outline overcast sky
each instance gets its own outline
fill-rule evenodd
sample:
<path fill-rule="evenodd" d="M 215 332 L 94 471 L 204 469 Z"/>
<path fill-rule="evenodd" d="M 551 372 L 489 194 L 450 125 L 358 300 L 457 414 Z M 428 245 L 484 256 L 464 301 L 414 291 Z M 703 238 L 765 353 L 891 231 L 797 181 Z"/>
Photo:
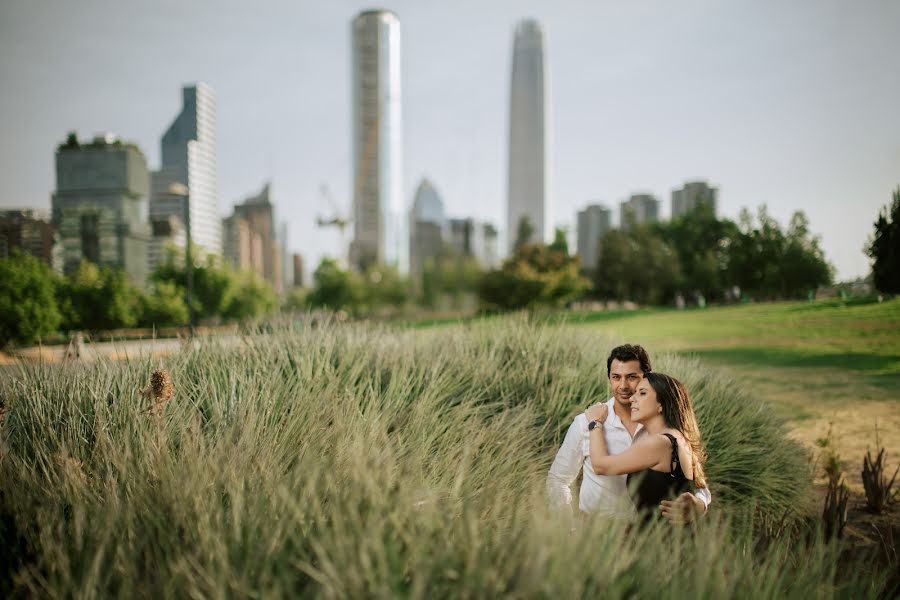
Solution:
<path fill-rule="evenodd" d="M 220 210 L 224 217 L 234 204 L 270 180 L 279 220 L 289 222 L 291 251 L 300 251 L 312 268 L 323 254 L 338 255 L 343 244 L 336 230 L 316 230 L 315 215 L 333 212 L 318 190 L 325 183 L 344 212 L 350 206 L 350 21 L 361 9 L 389 8 L 400 18 L 402 37 L 405 202 L 409 205 L 418 180 L 427 175 L 441 194 L 450 216 L 472 216 L 505 227 L 508 102 L 513 30 L 518 19 L 534 16 L 543 26 L 550 69 L 554 222 L 571 226 L 579 209 L 592 202 L 614 207 L 631 193 L 648 190 L 661 199 L 663 217 L 671 213 L 670 191 L 689 179 L 703 178 L 720 187 L 719 215 L 736 219 L 739 209 L 764 204 L 784 226 L 794 210 L 804 210 L 842 280 L 868 273 L 868 260 L 861 251 L 878 213 L 900 181 L 900 1 L 853 2 L 828 0 L 678 1 L 401 1 L 375 5 L 352 1 L 200 1 L 0 0 L 0 207 L 48 207 L 54 186 L 53 151 L 69 129 L 84 137 L 109 130 L 141 146 L 152 170 L 160 166 L 159 138 L 180 109 L 182 85 L 203 80 L 216 90 Z"/>

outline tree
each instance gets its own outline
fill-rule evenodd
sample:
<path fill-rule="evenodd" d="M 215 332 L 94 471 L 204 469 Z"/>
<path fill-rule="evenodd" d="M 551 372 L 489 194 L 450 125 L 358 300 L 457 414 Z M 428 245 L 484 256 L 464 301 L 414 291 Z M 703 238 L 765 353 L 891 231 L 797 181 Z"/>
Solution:
<path fill-rule="evenodd" d="M 806 215 L 800 210 L 793 215 L 787 232 L 782 231 L 781 226 L 768 213 L 764 204 L 757 211 L 756 222 L 746 209 L 742 210 L 739 222 L 739 231 L 730 245 L 728 255 L 728 279 L 747 293 L 762 298 L 805 298 L 808 292 L 831 281 L 833 269 L 827 262 L 816 238 L 810 234 Z"/>
<path fill-rule="evenodd" d="M 140 324 L 149 327 L 161 327 L 182 325 L 188 321 L 188 314 L 184 289 L 171 281 L 160 281 L 153 284 L 153 288 L 150 294 L 142 296 L 141 301 L 142 306 Z"/>
<path fill-rule="evenodd" d="M 43 262 L 29 254 L 14 250 L 10 258 L 5 260 L 0 260 L 0 281 L 4 282 L 0 288 L 0 347 L 4 347 L 11 343 L 29 344 L 56 331 L 60 324 L 61 318 L 54 292 L 55 275 Z"/>
<path fill-rule="evenodd" d="M 523 215 L 519 220 L 517 226 L 517 231 L 513 249 L 514 253 L 527 244 L 531 243 L 534 232 L 534 226 L 529 217 Z"/>
<path fill-rule="evenodd" d="M 525 244 L 498 269 L 489 271 L 482 276 L 478 288 L 478 293 L 483 305 L 488 308 L 504 310 L 514 310 L 523 308 L 552 307 L 562 306 L 585 293 L 590 287 L 590 282 L 579 274 L 579 258 L 569 256 L 563 251 L 539 244 Z"/>
<path fill-rule="evenodd" d="M 646 225 L 636 225 L 629 233 L 614 231 L 608 232 L 600 243 L 598 265 L 595 274 L 595 287 L 599 295 L 621 301 L 628 299 L 644 304 L 661 304 L 673 298 L 681 280 L 681 269 L 677 253 L 663 240 L 656 228 Z"/>
<path fill-rule="evenodd" d="M 278 305 L 277 297 L 271 285 L 251 272 L 243 272 L 235 276 L 235 282 L 222 313 L 223 318 L 231 320 L 242 320 L 260 317 L 273 311 Z"/>
<path fill-rule="evenodd" d="M 667 222 L 657 223 L 655 228 L 667 245 L 677 253 L 681 271 L 681 278 L 678 286 L 680 291 L 686 294 L 701 293 L 705 298 L 714 300 L 722 298 L 728 283 L 727 278 L 729 251 L 731 242 L 738 232 L 737 225 L 727 219 L 719 220 L 708 203 L 701 203 L 690 213 Z"/>
<path fill-rule="evenodd" d="M 311 307 L 324 307 L 335 311 L 346 310 L 358 313 L 364 297 L 363 283 L 358 275 L 350 271 L 342 269 L 334 259 L 323 258 L 313 274 L 314 287 L 308 296 L 308 302 Z"/>
<path fill-rule="evenodd" d="M 567 255 L 569 254 L 566 233 L 563 229 L 559 228 L 554 229 L 554 241 L 547 247 L 553 251 L 557 251 Z"/>
<path fill-rule="evenodd" d="M 877 290 L 883 293 L 895 294 L 900 293 L 900 186 L 893 193 L 893 198 L 890 207 L 883 207 L 874 225 L 875 230 L 871 239 L 866 248 L 866 253 L 873 261 L 872 268 L 874 283 Z"/>
<path fill-rule="evenodd" d="M 193 267 L 194 271 L 194 282 L 192 300 L 193 309 L 198 319 L 209 319 L 223 316 L 238 285 L 237 276 L 226 266 L 221 264 L 215 256 L 209 255 L 205 264 L 194 263 Z M 187 280 L 185 267 L 176 252 L 169 251 L 165 260 L 156 266 L 151 277 L 152 282 L 171 282 L 184 290 Z"/>
<path fill-rule="evenodd" d="M 364 283 L 362 296 L 370 311 L 374 311 L 380 308 L 388 307 L 398 309 L 404 305 L 409 297 L 409 280 L 401 275 L 395 267 L 380 265 L 371 265 L 366 271 L 363 278 Z"/>
<path fill-rule="evenodd" d="M 124 270 L 101 266 L 83 259 L 75 273 L 61 283 L 57 291 L 57 295 L 64 317 L 63 328 L 67 330 L 80 330 L 99 331 L 133 326 L 139 321 L 141 305 L 141 293 L 131 284 Z"/>

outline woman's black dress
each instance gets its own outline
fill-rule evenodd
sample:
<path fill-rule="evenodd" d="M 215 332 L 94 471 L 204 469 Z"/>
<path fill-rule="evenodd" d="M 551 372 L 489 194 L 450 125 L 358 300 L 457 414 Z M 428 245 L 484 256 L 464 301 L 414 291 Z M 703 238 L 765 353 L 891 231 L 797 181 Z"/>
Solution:
<path fill-rule="evenodd" d="M 627 479 L 628 488 L 632 496 L 633 501 L 641 519 L 645 521 L 659 514 L 658 507 L 662 500 L 674 498 L 686 491 L 693 492 L 695 488 L 693 480 L 687 479 L 681 467 L 678 452 L 677 440 L 673 435 L 666 433 L 664 435 L 671 441 L 672 449 L 671 472 L 667 473 L 648 469 L 628 474 Z"/>

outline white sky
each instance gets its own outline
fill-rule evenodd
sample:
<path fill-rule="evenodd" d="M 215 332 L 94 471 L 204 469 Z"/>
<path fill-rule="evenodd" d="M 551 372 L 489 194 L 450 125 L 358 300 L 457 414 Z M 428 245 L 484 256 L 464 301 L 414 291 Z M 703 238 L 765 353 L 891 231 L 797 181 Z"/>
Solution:
<path fill-rule="evenodd" d="M 302 252 L 310 271 L 322 255 L 342 252 L 337 230 L 316 230 L 315 217 L 332 211 L 318 191 L 325 182 L 343 210 L 350 212 L 350 21 L 360 9 L 389 8 L 399 15 L 402 37 L 405 201 L 409 205 L 418 180 L 427 175 L 441 194 L 450 216 L 475 216 L 504 228 L 509 79 L 513 31 L 518 18 L 536 17 L 544 28 L 551 86 L 554 222 L 572 226 L 577 210 L 597 201 L 614 208 L 633 191 L 655 192 L 668 216 L 671 190 L 689 179 L 703 178 L 720 187 L 719 215 L 736 218 L 741 207 L 765 204 L 784 227 L 794 209 L 805 210 L 841 280 L 869 272 L 862 250 L 878 212 L 900 181 L 900 1 L 853 2 L 828 0 L 680 1 L 400 1 L 376 5 L 348 0 L 227 2 L 196 1 L 0 0 L 0 207 L 48 207 L 54 184 L 53 149 L 72 128 L 85 138 L 108 130 L 140 145 L 152 170 L 159 167 L 159 138 L 180 109 L 181 85 L 197 81 L 209 82 L 217 94 L 220 210 L 225 217 L 233 204 L 271 180 L 278 218 L 290 224 L 290 250 Z"/>

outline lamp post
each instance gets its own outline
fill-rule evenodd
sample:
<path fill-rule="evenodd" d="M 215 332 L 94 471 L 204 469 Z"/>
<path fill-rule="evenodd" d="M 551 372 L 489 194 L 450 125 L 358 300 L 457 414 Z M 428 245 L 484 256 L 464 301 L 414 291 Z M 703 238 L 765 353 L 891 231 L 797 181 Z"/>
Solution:
<path fill-rule="evenodd" d="M 186 280 L 186 301 L 188 312 L 188 318 L 189 338 L 192 339 L 194 334 L 194 313 L 192 300 L 194 275 L 191 246 L 192 246 L 190 207 L 190 196 L 188 187 L 180 183 L 171 183 L 168 189 L 170 195 L 176 196 L 182 198 L 183 202 L 183 211 L 186 235 L 185 258 Z"/>

